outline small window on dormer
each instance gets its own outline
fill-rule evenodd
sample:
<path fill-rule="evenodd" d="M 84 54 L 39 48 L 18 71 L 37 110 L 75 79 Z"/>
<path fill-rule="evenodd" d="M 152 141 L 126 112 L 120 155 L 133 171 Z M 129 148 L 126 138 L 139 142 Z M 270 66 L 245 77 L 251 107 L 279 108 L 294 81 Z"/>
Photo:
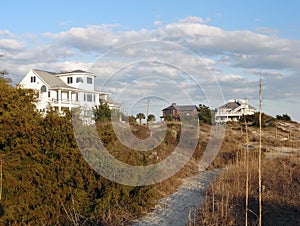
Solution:
<path fill-rule="evenodd" d="M 76 83 L 83 83 L 84 81 L 82 77 L 77 77 L 76 79 Z"/>
<path fill-rule="evenodd" d="M 67 77 L 67 83 L 69 84 L 73 83 L 73 77 Z"/>
<path fill-rule="evenodd" d="M 87 83 L 89 84 L 93 84 L 93 79 L 91 77 L 87 77 Z"/>
<path fill-rule="evenodd" d="M 36 81 L 36 77 L 35 76 L 31 76 L 31 83 L 35 83 Z"/>

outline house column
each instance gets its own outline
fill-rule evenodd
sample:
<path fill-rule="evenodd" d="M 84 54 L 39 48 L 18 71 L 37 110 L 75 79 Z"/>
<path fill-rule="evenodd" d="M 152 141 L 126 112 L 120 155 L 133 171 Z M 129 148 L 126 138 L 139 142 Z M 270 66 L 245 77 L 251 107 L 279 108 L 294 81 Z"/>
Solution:
<path fill-rule="evenodd" d="M 59 88 L 58 93 L 58 112 L 60 115 L 61 111 L 61 91 Z"/>
<path fill-rule="evenodd" d="M 72 102 L 72 93 L 73 92 L 69 91 L 69 109 L 71 112 Z"/>

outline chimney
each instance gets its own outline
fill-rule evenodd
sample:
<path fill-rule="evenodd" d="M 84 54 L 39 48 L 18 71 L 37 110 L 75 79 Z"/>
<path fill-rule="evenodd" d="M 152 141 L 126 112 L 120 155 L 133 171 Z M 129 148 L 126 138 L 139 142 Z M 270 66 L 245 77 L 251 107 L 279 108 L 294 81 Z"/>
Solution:
<path fill-rule="evenodd" d="M 172 106 L 176 106 L 176 103 L 172 103 Z"/>

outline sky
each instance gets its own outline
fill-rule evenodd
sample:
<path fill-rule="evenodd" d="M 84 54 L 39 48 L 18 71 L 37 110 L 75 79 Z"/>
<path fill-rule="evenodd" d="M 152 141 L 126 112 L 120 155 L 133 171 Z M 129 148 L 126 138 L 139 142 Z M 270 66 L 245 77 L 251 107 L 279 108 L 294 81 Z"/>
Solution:
<path fill-rule="evenodd" d="M 135 114 L 140 111 L 146 111 L 147 100 L 150 99 L 150 112 L 159 117 L 161 109 L 173 102 L 180 104 L 206 104 L 213 108 L 231 99 L 248 98 L 251 105 L 258 108 L 258 88 L 260 73 L 263 80 L 263 111 L 273 116 L 287 113 L 295 120 L 300 122 L 300 13 L 300 2 L 296 0 L 284 1 L 240 1 L 229 0 L 219 1 L 215 0 L 207 1 L 139 1 L 135 0 L 121 1 L 56 1 L 19 1 L 13 0 L 1 3 L 0 26 L 0 54 L 4 56 L 0 60 L 0 69 L 6 69 L 15 83 L 19 82 L 31 68 L 57 72 L 80 69 L 92 71 L 96 74 L 98 83 L 96 87 L 111 94 L 112 99 L 124 106 L 124 110 L 129 114 Z"/>

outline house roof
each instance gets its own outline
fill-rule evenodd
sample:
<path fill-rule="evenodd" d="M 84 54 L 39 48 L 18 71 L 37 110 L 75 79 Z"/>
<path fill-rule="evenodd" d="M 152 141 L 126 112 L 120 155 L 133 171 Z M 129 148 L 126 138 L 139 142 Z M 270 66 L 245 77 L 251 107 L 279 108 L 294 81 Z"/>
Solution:
<path fill-rule="evenodd" d="M 230 109 L 232 110 L 242 105 L 241 104 L 239 101 L 235 101 L 233 102 L 229 102 L 219 107 L 218 109 Z M 247 104 L 249 109 L 254 109 L 254 110 L 256 109 L 252 106 L 248 104 Z"/>
<path fill-rule="evenodd" d="M 181 105 L 179 106 L 175 106 L 175 109 L 178 111 L 194 111 L 198 108 L 194 105 Z"/>
<path fill-rule="evenodd" d="M 241 104 L 238 102 L 229 102 L 219 107 L 219 109 L 234 109 L 240 106 Z"/>
<path fill-rule="evenodd" d="M 60 74 L 74 73 L 87 73 L 91 74 L 91 73 L 86 71 L 80 70 L 76 70 L 68 72 L 63 72 Z"/>
<path fill-rule="evenodd" d="M 33 70 L 33 72 L 49 86 L 49 88 L 59 88 L 74 89 L 73 87 L 69 86 L 62 81 L 61 79 L 56 76 L 56 73 L 44 71 L 36 69 Z"/>
<path fill-rule="evenodd" d="M 176 109 L 178 111 L 184 112 L 189 111 L 193 111 L 197 109 L 198 108 L 194 105 L 179 105 L 173 104 L 168 107 L 163 109 L 162 111 Z"/>
<path fill-rule="evenodd" d="M 93 73 L 81 70 L 75 70 L 71 71 L 63 71 L 60 73 L 55 74 L 58 76 L 64 76 L 72 74 L 89 74 L 87 75 L 96 77 Z"/>

